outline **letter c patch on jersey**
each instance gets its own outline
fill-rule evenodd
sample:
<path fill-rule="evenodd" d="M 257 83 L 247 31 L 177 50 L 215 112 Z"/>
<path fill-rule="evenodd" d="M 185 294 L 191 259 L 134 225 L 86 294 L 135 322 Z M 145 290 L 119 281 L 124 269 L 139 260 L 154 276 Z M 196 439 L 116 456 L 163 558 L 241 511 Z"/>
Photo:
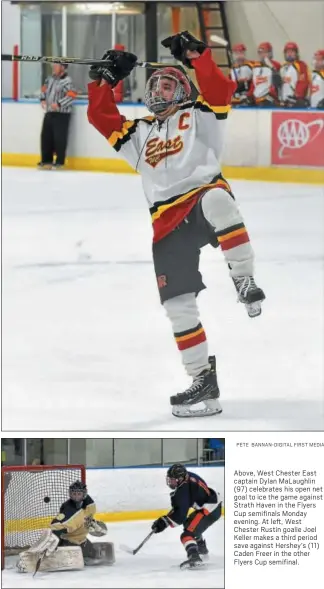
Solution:
<path fill-rule="evenodd" d="M 189 128 L 191 124 L 185 123 L 185 119 L 190 118 L 191 114 L 187 112 L 184 113 L 182 113 L 179 119 L 179 123 L 178 126 L 179 130 L 185 130 Z"/>

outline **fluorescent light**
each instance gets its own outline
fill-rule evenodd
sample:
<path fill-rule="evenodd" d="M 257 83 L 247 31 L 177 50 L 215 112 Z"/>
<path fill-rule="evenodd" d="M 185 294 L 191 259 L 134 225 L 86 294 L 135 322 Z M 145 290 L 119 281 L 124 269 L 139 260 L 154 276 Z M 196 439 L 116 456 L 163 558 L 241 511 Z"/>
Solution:
<path fill-rule="evenodd" d="M 128 14 L 138 14 L 142 12 L 142 11 L 139 5 L 135 3 L 134 4 L 130 3 L 126 4 L 122 2 L 105 2 L 99 3 L 91 2 L 85 3 L 67 4 L 67 8 L 69 12 L 74 12 L 94 14 L 109 14 L 113 13 Z"/>

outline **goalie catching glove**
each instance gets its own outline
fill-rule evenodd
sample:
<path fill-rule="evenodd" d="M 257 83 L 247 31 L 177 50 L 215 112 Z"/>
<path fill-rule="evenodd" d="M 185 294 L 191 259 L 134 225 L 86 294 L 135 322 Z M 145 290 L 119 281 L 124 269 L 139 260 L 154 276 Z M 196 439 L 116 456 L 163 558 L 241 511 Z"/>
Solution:
<path fill-rule="evenodd" d="M 87 517 L 85 520 L 85 524 L 87 528 L 90 535 L 97 537 L 101 537 L 107 534 L 108 530 L 108 529 L 105 523 L 101 521 L 96 520 L 91 517 Z"/>
<path fill-rule="evenodd" d="M 135 54 L 127 52 L 114 50 L 107 50 L 101 58 L 103 60 L 107 60 L 107 65 L 100 65 L 98 66 L 94 65 L 90 67 L 89 76 L 91 79 L 99 82 L 103 79 L 113 87 L 117 86 L 117 83 L 128 76 L 134 68 L 138 58 Z"/>
<path fill-rule="evenodd" d="M 187 31 L 182 32 L 164 39 L 161 43 L 164 48 L 169 48 L 172 55 L 175 59 L 183 63 L 187 67 L 192 69 L 191 61 L 186 55 L 187 50 L 193 51 L 197 51 L 200 55 L 206 50 L 207 45 L 201 41 L 195 38 L 192 34 Z"/>

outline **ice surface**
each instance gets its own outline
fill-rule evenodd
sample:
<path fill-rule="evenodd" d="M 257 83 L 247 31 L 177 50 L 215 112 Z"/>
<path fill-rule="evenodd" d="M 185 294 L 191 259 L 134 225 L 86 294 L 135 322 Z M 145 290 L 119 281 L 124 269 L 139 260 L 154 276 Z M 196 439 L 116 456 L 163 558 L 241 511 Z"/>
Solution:
<path fill-rule="evenodd" d="M 139 176 L 69 172 L 44 172 L 27 169 L 3 168 L 3 428 L 7 430 L 182 430 L 213 429 L 278 430 L 323 429 L 323 322 L 324 192 L 321 186 L 233 181 L 232 186 L 244 214 L 256 255 L 256 280 L 268 295 L 260 318 L 249 319 L 243 305 L 236 303 L 236 294 L 220 249 L 203 248 L 201 268 L 208 289 L 199 295 L 201 319 L 207 333 L 211 353 L 216 353 L 223 414 L 209 418 L 178 419 L 171 416 L 169 396 L 188 387 L 189 381 L 183 369 L 168 320 L 159 302 L 151 256 L 151 226 Z"/>
<path fill-rule="evenodd" d="M 10 557 L 5 565 L 13 567 L 2 572 L 2 588 L 30 588 L 36 589 L 47 588 L 110 588 L 153 588 L 182 587 L 187 589 L 196 587 L 222 589 L 224 585 L 224 522 L 222 518 L 204 533 L 210 552 L 204 568 L 192 571 L 188 570 L 180 571 L 179 564 L 187 557 L 180 541 L 180 534 L 183 528 L 168 529 L 161 533 L 153 536 L 135 556 L 131 555 L 120 550 L 120 545 L 127 544 L 133 549 L 146 537 L 150 530 L 151 522 L 146 521 L 108 524 L 108 533 L 107 540 L 115 543 L 116 563 L 110 567 L 88 567 L 81 571 L 75 571 L 52 573 L 39 572 L 33 579 L 31 574 L 19 574 L 14 567 L 14 557 Z"/>

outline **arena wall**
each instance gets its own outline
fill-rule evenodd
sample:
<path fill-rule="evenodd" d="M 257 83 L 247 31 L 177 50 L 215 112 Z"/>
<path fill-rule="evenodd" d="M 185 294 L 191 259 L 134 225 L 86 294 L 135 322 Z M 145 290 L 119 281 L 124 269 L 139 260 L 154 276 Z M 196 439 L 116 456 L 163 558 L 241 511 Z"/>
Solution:
<path fill-rule="evenodd" d="M 223 174 L 229 178 L 299 182 L 324 182 L 324 165 L 312 165 L 311 150 L 317 153 L 319 144 L 323 145 L 324 129 L 324 113 L 312 110 L 303 111 L 273 111 L 269 109 L 241 108 L 232 110 L 229 117 L 223 159 Z M 2 100 L 2 165 L 35 166 L 39 160 L 40 134 L 43 116 L 43 112 L 38 101 L 21 101 L 17 102 Z M 76 103 L 72 119 L 68 150 L 67 169 L 86 170 L 105 172 L 128 172 L 135 173 L 125 160 L 121 159 L 105 139 L 87 122 L 87 101 Z M 301 149 L 308 150 L 308 164 L 290 166 L 286 156 L 279 167 L 272 164 L 272 146 L 274 138 L 273 119 L 280 112 L 292 121 L 306 115 L 306 123 L 298 123 L 291 137 L 284 138 L 291 146 L 290 153 L 296 158 Z M 120 112 L 130 119 L 138 118 L 149 114 L 144 106 L 134 104 L 120 106 Z M 306 145 L 301 144 L 300 139 L 306 141 Z"/>
<path fill-rule="evenodd" d="M 162 467 L 156 468 L 146 468 L 100 469 L 87 469 L 87 483 L 89 492 L 96 501 L 98 517 L 106 521 L 116 521 L 132 519 L 144 519 L 158 516 L 170 508 L 170 490 L 167 486 L 165 480 L 167 469 Z M 193 471 L 203 477 L 209 486 L 213 487 L 224 499 L 224 466 L 217 467 L 193 467 Z"/>

